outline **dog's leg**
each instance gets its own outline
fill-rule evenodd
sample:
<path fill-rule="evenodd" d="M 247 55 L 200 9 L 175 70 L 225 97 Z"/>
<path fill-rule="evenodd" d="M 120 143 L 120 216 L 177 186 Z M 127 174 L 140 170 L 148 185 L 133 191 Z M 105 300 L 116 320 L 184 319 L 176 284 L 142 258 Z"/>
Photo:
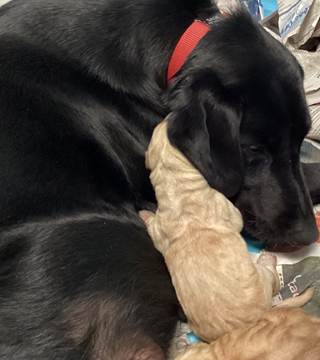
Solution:
<path fill-rule="evenodd" d="M 154 248 L 145 228 L 137 217 L 129 221 L 127 216 L 117 219 L 114 215 L 82 214 L 75 217 L 56 219 L 22 225 L 6 233 L 1 231 L 0 258 L 1 293 L 0 300 L 0 331 L 3 336 L 0 347 L 0 358 L 11 360 L 40 359 L 78 360 L 84 358 L 88 360 L 164 360 L 177 322 L 178 302 L 162 257 Z"/>
<path fill-rule="evenodd" d="M 139 320 L 135 314 L 138 310 L 138 304 L 132 304 L 127 300 L 102 294 L 97 293 L 71 302 L 65 310 L 63 318 L 66 340 L 70 342 L 77 348 L 82 348 L 82 351 L 87 354 L 88 360 L 165 360 L 164 352 L 159 345 L 142 331 L 136 324 Z"/>
<path fill-rule="evenodd" d="M 155 344 L 151 344 L 150 346 L 140 350 L 135 354 L 134 355 L 132 360 L 165 360 L 165 357 L 163 352 L 160 348 L 160 347 Z"/>

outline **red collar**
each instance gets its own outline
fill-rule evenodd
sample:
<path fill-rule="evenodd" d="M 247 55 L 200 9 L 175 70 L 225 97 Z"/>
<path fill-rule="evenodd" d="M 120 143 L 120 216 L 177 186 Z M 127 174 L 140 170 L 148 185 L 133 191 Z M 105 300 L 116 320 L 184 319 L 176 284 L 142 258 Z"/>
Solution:
<path fill-rule="evenodd" d="M 195 20 L 187 29 L 183 34 L 180 39 L 174 50 L 169 63 L 167 74 L 167 81 L 169 82 L 177 73 L 181 69 L 185 62 L 188 57 L 198 44 L 203 37 L 210 31 L 210 27 L 207 23 L 197 20 Z"/>

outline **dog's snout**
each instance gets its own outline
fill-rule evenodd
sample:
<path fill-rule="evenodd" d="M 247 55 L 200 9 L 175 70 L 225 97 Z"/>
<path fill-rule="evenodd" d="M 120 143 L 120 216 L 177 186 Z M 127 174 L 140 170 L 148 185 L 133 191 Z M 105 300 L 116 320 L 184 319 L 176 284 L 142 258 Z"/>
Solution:
<path fill-rule="evenodd" d="M 291 233 L 289 233 L 289 236 L 291 236 L 293 245 L 294 244 L 309 245 L 318 240 L 319 232 L 316 223 L 315 218 L 310 216 L 308 219 L 301 222 L 294 228 L 293 228 Z"/>
<path fill-rule="evenodd" d="M 268 244 L 268 249 L 274 251 L 278 251 L 287 252 L 297 250 L 303 247 L 311 244 L 318 240 L 319 236 L 319 232 L 314 218 L 312 218 L 298 224 L 293 228 L 279 241 L 272 242 Z"/>

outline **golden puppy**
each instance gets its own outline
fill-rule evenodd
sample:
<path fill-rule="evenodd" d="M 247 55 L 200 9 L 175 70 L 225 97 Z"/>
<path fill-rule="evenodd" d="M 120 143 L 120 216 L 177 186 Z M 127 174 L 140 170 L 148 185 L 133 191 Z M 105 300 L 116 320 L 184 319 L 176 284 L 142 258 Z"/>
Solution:
<path fill-rule="evenodd" d="M 249 327 L 235 330 L 225 335 L 209 345 L 204 343 L 190 347 L 185 353 L 177 357 L 176 360 L 320 360 L 320 319 L 306 314 L 303 310 L 299 309 L 277 308 L 266 313 L 256 324 Z"/>
<path fill-rule="evenodd" d="M 143 211 L 140 214 L 147 224 L 148 231 L 157 249 L 163 254 L 179 300 L 188 319 L 190 326 L 198 336 L 209 342 L 229 331 L 256 322 L 272 305 L 272 295 L 278 291 L 278 277 L 275 269 L 276 261 L 274 256 L 263 255 L 257 265 L 253 263 L 247 249 L 246 244 L 239 234 L 243 226 L 241 214 L 227 198 L 209 186 L 203 177 L 178 150 L 171 146 L 167 137 L 167 124 L 164 120 L 155 130 L 146 155 L 146 165 L 151 171 L 151 181 L 154 187 L 158 203 L 157 214 Z M 299 299 L 292 302 L 299 303 Z"/>

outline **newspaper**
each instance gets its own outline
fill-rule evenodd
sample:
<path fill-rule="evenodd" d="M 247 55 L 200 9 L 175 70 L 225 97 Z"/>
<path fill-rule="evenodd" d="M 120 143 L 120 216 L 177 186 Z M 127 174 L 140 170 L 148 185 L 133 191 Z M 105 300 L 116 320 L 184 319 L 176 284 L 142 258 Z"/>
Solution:
<path fill-rule="evenodd" d="M 0 0 L 0 6 L 1 6 L 9 2 L 10 1 L 12 0 Z"/>
<path fill-rule="evenodd" d="M 263 23 L 267 30 L 272 33 L 275 37 L 289 48 L 303 67 L 305 74 L 305 81 L 304 85 L 308 104 L 312 121 L 312 128 L 308 136 L 309 138 L 320 141 L 320 0 L 278 0 L 279 11 Z M 308 52 L 306 49 L 313 50 Z"/>
<path fill-rule="evenodd" d="M 310 139 L 314 139 L 320 141 L 320 101 L 319 103 L 315 105 L 312 105 L 308 108 L 310 109 L 310 113 L 312 120 L 312 128 L 308 136 Z"/>
<path fill-rule="evenodd" d="M 315 36 L 318 32 L 319 28 L 320 10 L 320 0 L 278 0 L 279 10 L 278 9 L 279 17 L 279 33 L 285 44 L 289 44 L 296 48 L 300 47 L 307 42 L 310 38 Z"/>
<path fill-rule="evenodd" d="M 320 51 L 310 52 L 304 50 L 298 49 L 292 49 L 293 53 L 300 63 L 304 69 L 305 75 L 304 87 L 305 89 L 307 102 L 309 106 L 309 109 L 312 121 L 312 128 L 308 136 L 310 138 L 316 140 L 320 140 Z"/>

